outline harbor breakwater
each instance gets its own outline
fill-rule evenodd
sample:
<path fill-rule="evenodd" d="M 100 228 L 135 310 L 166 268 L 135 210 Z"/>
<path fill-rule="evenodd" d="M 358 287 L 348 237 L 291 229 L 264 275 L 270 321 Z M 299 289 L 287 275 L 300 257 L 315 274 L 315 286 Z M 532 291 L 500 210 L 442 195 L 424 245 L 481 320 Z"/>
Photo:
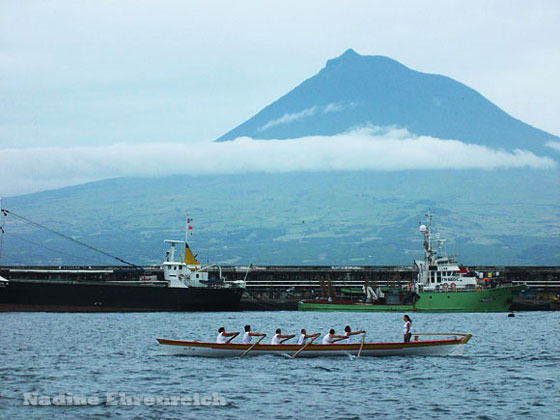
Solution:
<path fill-rule="evenodd" d="M 256 266 L 241 266 L 221 267 L 222 273 L 231 279 L 246 276 L 247 284 L 247 292 L 242 301 L 242 308 L 249 310 L 287 310 L 296 309 L 298 300 L 337 294 L 343 289 L 361 289 L 366 283 L 371 286 L 399 288 L 414 282 L 418 273 L 417 268 L 410 266 Z M 471 270 L 476 271 L 483 278 L 488 278 L 497 283 L 526 284 L 528 289 L 514 299 L 512 310 L 560 310 L 560 267 L 552 266 L 468 266 Z"/>
<path fill-rule="evenodd" d="M 364 286 L 401 288 L 415 281 L 418 272 L 413 266 L 285 266 L 251 265 L 249 266 L 230 266 L 216 267 L 211 270 L 210 276 L 218 277 L 219 271 L 230 280 L 244 279 L 247 283 L 247 288 L 241 302 L 241 310 L 296 310 L 298 300 L 338 294 L 344 289 L 358 290 Z M 478 272 L 480 276 L 499 283 L 526 284 L 528 289 L 514 299 L 512 310 L 560 310 L 560 266 L 476 266 L 469 269 Z M 159 266 L 151 266 L 134 268 L 119 266 L 88 267 L 4 266 L 0 268 L 0 276 L 7 278 L 22 278 L 38 281 L 70 281 L 75 282 L 88 281 L 148 281 L 163 280 L 163 272 Z"/>

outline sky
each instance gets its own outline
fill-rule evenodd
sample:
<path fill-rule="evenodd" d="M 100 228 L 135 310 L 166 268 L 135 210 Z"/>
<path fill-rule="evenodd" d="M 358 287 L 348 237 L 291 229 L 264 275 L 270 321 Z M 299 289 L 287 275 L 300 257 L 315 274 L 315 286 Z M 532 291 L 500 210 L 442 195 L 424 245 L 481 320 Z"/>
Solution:
<path fill-rule="evenodd" d="M 413 155 L 426 140 L 398 130 L 383 132 L 362 130 L 326 139 L 309 138 L 265 145 L 247 138 L 219 147 L 211 141 L 243 122 L 325 66 L 326 61 L 351 48 L 364 55 L 386 55 L 416 70 L 447 75 L 473 88 L 519 120 L 560 136 L 560 24 L 560 1 L 410 1 L 405 3 L 369 1 L 170 1 L 121 1 L 0 0 L 0 195 L 16 195 L 116 176 L 163 175 L 173 172 L 221 173 L 267 170 L 313 170 L 320 166 L 331 170 L 364 168 L 364 153 L 379 153 L 379 145 L 384 142 L 385 171 L 427 166 Z M 450 139 L 435 139 L 434 157 L 450 151 L 475 154 L 476 159 L 491 154 L 495 167 L 529 167 L 545 169 L 556 166 L 554 161 L 522 151 L 485 150 Z M 306 162 L 293 161 L 289 166 L 269 154 L 291 158 L 297 154 L 321 155 Z M 338 157 L 349 141 L 352 145 L 343 165 Z M 250 162 L 263 159 L 271 164 L 264 168 Z M 551 150 L 560 152 L 559 144 L 550 144 Z"/>

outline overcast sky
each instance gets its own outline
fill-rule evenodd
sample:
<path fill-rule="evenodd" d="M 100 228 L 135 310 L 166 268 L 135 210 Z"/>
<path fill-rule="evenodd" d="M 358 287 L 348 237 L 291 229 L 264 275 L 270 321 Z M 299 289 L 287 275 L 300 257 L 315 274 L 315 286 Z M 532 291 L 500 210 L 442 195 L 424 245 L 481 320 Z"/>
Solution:
<path fill-rule="evenodd" d="M 306 79 L 318 72 L 327 60 L 353 48 L 362 55 L 387 55 L 414 69 L 449 76 L 472 87 L 519 120 L 560 136 L 560 1 L 412 1 L 402 2 L 350 1 L 178 1 L 102 1 L 16 1 L 0 0 L 0 173 L 3 177 L 0 194 L 19 194 L 67 183 L 135 173 L 135 169 L 100 173 L 93 159 L 87 173 L 65 161 L 69 172 L 56 182 L 59 172 L 49 179 L 52 164 L 39 168 L 45 149 L 74 160 L 78 150 L 98 156 L 122 146 L 132 149 L 141 142 L 147 154 L 135 158 L 147 159 L 158 144 L 208 143 L 250 117 Z M 513 153 L 503 161 L 509 163 L 512 157 L 529 166 L 551 167 L 549 162 Z M 25 166 L 12 173 L 16 161 L 28 166 L 28 180 L 21 179 Z M 205 146 L 209 153 L 222 153 Z"/>

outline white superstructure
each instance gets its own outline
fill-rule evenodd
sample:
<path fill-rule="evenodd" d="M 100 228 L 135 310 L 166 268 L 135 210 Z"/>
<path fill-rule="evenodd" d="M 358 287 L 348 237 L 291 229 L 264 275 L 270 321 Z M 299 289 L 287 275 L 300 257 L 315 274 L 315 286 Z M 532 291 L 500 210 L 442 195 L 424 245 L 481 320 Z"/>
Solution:
<path fill-rule="evenodd" d="M 427 212 L 427 225 L 422 224 L 419 230 L 423 234 L 425 251 L 424 256 L 424 260 L 416 260 L 415 263 L 419 270 L 417 285 L 425 291 L 436 290 L 458 290 L 475 289 L 477 286 L 477 279 L 475 275 L 459 265 L 455 258 L 447 255 L 439 256 L 434 248 L 441 248 L 445 240 L 439 238 L 439 234 L 436 234 L 434 239 L 432 232 L 432 214 Z"/>
<path fill-rule="evenodd" d="M 168 281 L 170 287 L 180 288 L 193 287 L 236 288 L 245 288 L 247 283 L 243 280 L 228 281 L 222 274 L 220 267 L 218 266 L 219 277 L 215 278 L 209 278 L 208 270 L 217 265 L 213 264 L 202 267 L 193 254 L 187 242 L 189 232 L 192 228 L 189 224 L 191 220 L 187 214 L 186 236 L 184 241 L 178 240 L 165 240 L 164 242 L 170 244 L 170 250 L 167 251 L 166 258 L 162 265 L 164 276 L 164 280 Z M 176 244 L 185 244 L 185 251 L 184 255 L 177 258 Z"/>

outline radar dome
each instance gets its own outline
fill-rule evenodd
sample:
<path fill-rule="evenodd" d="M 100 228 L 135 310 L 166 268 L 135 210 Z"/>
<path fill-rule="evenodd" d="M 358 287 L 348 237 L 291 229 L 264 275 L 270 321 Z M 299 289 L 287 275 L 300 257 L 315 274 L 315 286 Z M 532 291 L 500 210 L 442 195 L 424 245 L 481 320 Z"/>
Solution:
<path fill-rule="evenodd" d="M 425 225 L 421 225 L 419 229 L 420 232 L 424 233 L 428 230 L 427 229 Z"/>

